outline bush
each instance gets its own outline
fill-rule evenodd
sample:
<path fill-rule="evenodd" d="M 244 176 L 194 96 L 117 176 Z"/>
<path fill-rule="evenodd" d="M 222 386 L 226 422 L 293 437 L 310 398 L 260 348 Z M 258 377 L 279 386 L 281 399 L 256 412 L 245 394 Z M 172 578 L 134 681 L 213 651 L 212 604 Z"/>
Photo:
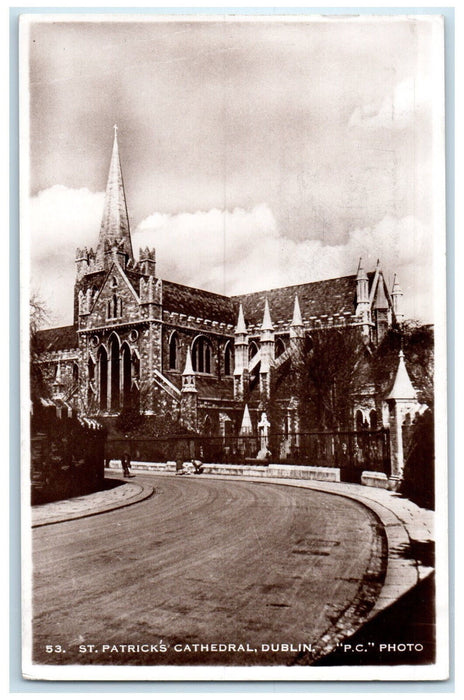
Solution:
<path fill-rule="evenodd" d="M 410 442 L 405 447 L 405 458 L 404 477 L 402 489 L 403 494 L 418 505 L 425 508 L 434 509 L 434 496 L 435 492 L 434 483 L 435 459 L 434 452 L 434 415 L 432 410 L 428 409 L 423 415 L 417 417 L 412 426 Z"/>

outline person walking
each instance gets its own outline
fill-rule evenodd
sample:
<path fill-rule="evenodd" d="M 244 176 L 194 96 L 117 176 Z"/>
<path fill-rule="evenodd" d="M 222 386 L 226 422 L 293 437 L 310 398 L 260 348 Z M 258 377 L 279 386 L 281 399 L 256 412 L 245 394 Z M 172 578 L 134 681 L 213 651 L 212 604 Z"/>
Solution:
<path fill-rule="evenodd" d="M 130 456 L 126 451 L 123 456 L 121 462 L 123 470 L 123 475 L 126 479 L 130 477 L 130 467 L 131 465 L 130 460 Z"/>

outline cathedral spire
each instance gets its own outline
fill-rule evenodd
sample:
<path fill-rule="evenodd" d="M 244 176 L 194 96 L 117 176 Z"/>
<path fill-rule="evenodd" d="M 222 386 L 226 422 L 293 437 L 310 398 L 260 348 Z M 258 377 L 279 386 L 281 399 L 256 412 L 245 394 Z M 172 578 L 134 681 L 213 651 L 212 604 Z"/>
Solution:
<path fill-rule="evenodd" d="M 116 245 L 125 255 L 127 260 L 134 261 L 125 193 L 120 162 L 117 135 L 118 126 L 114 125 L 114 137 L 112 154 L 106 189 L 104 208 L 96 254 L 98 267 L 104 267 L 105 259 L 105 252 L 110 250 Z"/>

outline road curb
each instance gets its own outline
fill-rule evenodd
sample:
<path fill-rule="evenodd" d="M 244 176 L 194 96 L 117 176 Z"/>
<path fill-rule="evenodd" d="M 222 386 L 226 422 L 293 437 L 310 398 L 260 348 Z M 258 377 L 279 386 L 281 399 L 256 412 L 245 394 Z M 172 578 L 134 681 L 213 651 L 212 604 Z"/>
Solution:
<path fill-rule="evenodd" d="M 332 484 L 328 482 L 305 481 L 304 483 L 289 479 L 258 477 L 247 477 L 220 475 L 202 475 L 202 478 L 229 479 L 241 479 L 278 484 L 320 491 L 350 499 L 360 503 L 373 512 L 379 519 L 384 529 L 388 545 L 386 578 L 378 601 L 371 612 L 372 615 L 380 612 L 430 574 L 433 569 L 429 567 L 422 567 L 418 561 L 400 559 L 400 554 L 410 545 L 411 537 L 406 523 L 392 509 L 373 498 L 374 492 L 363 494 L 343 491 L 343 483 Z M 362 487 L 369 490 L 374 487 Z"/>
<path fill-rule="evenodd" d="M 406 507 L 404 515 L 409 514 L 411 523 L 404 519 L 392 508 L 393 499 L 389 505 L 379 502 L 386 498 L 398 498 L 383 489 L 367 486 L 356 486 L 360 491 L 348 491 L 353 485 L 340 482 L 333 483 L 321 481 L 259 476 L 216 474 L 207 474 L 203 473 L 200 478 L 204 479 L 249 481 L 284 485 L 315 490 L 347 498 L 359 503 L 374 513 L 379 520 L 384 530 L 387 542 L 387 562 L 385 579 L 380 595 L 366 619 L 370 620 L 376 615 L 390 606 L 432 572 L 434 567 L 424 566 L 414 558 L 406 559 L 404 554 L 411 550 L 413 520 L 418 515 L 411 512 L 415 507 L 413 503 Z M 171 477 L 176 474 L 152 470 L 138 470 L 139 474 L 153 475 Z M 193 475 L 187 475 L 179 478 L 198 478 Z M 403 505 L 410 502 L 402 501 Z"/>
<path fill-rule="evenodd" d="M 134 483 L 129 485 L 133 487 L 133 495 L 121 496 L 121 502 L 108 503 L 107 505 L 94 506 L 79 512 L 47 517 L 46 514 L 41 520 L 40 513 L 34 513 L 34 507 L 32 507 L 32 528 L 36 528 L 80 519 L 110 512 L 130 506 L 148 499 L 153 496 L 156 488 L 138 483 Z M 125 488 L 127 483 L 117 487 L 113 490 Z"/>
<path fill-rule="evenodd" d="M 387 542 L 387 557 L 385 577 L 381 590 L 373 606 L 363 620 L 353 627 L 349 622 L 348 627 L 344 628 L 344 612 L 333 626 L 332 631 L 328 630 L 323 637 L 324 649 L 322 654 L 317 654 L 317 658 L 330 654 L 341 640 L 349 638 L 367 623 L 372 621 L 382 612 L 390 608 L 401 598 L 411 591 L 434 571 L 433 567 L 424 567 L 415 559 L 406 559 L 401 555 L 410 550 L 411 536 L 405 521 L 389 507 L 375 499 L 376 492 L 370 490 L 374 487 L 361 487 L 365 489 L 369 489 L 369 493 L 350 493 L 343 489 L 343 483 L 332 484 L 328 482 L 307 481 L 303 482 L 283 478 L 216 475 L 207 474 L 200 477 L 229 480 L 245 480 L 263 483 L 281 484 L 318 491 L 346 498 L 359 503 L 372 512 L 381 523 Z"/>

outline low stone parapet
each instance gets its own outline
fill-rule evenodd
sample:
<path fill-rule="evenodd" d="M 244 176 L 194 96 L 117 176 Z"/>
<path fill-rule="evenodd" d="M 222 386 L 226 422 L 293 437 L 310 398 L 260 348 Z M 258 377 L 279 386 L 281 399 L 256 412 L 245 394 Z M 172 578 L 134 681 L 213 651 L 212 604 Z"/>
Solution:
<path fill-rule="evenodd" d="M 284 465 L 270 464 L 266 472 L 271 476 L 285 478 L 294 478 L 309 479 L 328 482 L 340 482 L 340 469 L 335 467 L 306 466 L 296 465 Z"/>
<path fill-rule="evenodd" d="M 361 484 L 366 486 L 370 486 L 380 488 L 389 489 L 391 488 L 389 479 L 385 473 L 372 471 L 363 471 L 361 475 Z"/>
<path fill-rule="evenodd" d="M 165 472 L 176 472 L 176 464 L 174 461 L 162 462 L 147 462 L 133 461 L 130 468 L 132 472 L 140 470 L 142 471 Z M 110 460 L 108 468 L 122 471 L 121 460 Z"/>
<path fill-rule="evenodd" d="M 329 482 L 340 482 L 340 468 L 312 466 L 270 464 L 269 466 L 257 465 L 211 464 L 203 464 L 203 474 L 261 477 L 306 479 Z M 163 473 L 176 473 L 176 465 L 175 461 L 162 462 L 145 462 L 133 461 L 131 465 L 131 471 L 145 471 Z M 111 460 L 109 466 L 113 469 L 122 469 L 121 465 L 119 460 Z M 188 468 L 189 466 L 193 467 L 190 462 L 184 462 L 184 467 Z"/>

